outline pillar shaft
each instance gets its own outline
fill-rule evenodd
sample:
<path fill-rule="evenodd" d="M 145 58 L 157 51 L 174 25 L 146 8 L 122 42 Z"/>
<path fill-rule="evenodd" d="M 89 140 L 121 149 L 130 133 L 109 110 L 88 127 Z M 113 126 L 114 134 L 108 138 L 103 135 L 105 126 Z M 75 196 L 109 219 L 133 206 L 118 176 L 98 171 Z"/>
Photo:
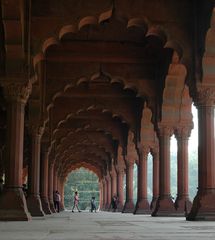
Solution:
<path fill-rule="evenodd" d="M 53 214 L 54 213 L 56 212 L 54 207 L 53 196 L 53 180 L 54 170 L 54 166 L 55 165 L 51 164 L 49 166 L 49 175 L 48 173 L 49 179 L 48 194 L 48 196 L 50 208 Z"/>
<path fill-rule="evenodd" d="M 126 200 L 124 205 L 123 210 L 122 212 L 127 213 L 133 212 L 134 211 L 133 194 L 133 174 L 134 164 L 132 163 L 127 163 L 126 168 Z"/>
<path fill-rule="evenodd" d="M 159 155 L 158 151 L 154 151 L 152 152 L 153 160 L 153 194 L 152 201 L 150 205 L 150 209 L 153 211 L 156 205 L 157 199 L 158 201 L 159 193 Z"/>
<path fill-rule="evenodd" d="M 168 127 L 164 127 L 162 126 L 159 130 L 159 134 L 160 154 L 160 162 L 159 179 L 160 177 L 159 186 L 159 197 L 157 201 L 156 206 L 152 214 L 152 216 L 168 216 L 175 215 L 175 210 L 170 191 L 170 137 L 172 133 L 171 129 Z"/>
<path fill-rule="evenodd" d="M 47 151 L 42 154 L 41 169 L 41 202 L 43 210 L 45 213 L 46 214 L 51 214 L 51 212 L 48 199 L 48 160 L 49 152 Z"/>
<path fill-rule="evenodd" d="M 32 134 L 32 157 L 31 162 L 29 168 L 29 182 L 28 184 L 29 192 L 28 196 L 27 201 L 28 208 L 32 216 L 44 216 L 44 211 L 43 213 L 40 197 L 39 191 L 40 173 L 40 143 L 43 130 L 42 128 L 38 128 L 34 126 L 35 127 L 32 126 L 33 129 Z"/>
<path fill-rule="evenodd" d="M 211 89 L 203 89 L 199 94 L 199 98 L 197 103 L 198 107 L 199 133 L 198 163 L 199 174 L 198 185 L 198 191 L 193 203 L 191 211 L 187 216 L 187 220 L 215 220 L 215 204 L 214 206 L 215 198 L 215 164 L 214 147 L 215 143 L 214 138 L 214 112 L 215 90 Z"/>
<path fill-rule="evenodd" d="M 190 129 L 185 127 L 183 129 L 183 127 L 177 129 L 176 134 L 178 148 L 177 155 L 177 171 L 178 175 L 177 182 L 177 197 L 175 203 L 175 207 L 177 211 L 177 213 L 185 215 L 189 212 L 191 207 L 191 203 L 189 199 L 188 184 L 188 138 L 190 134 Z"/>
<path fill-rule="evenodd" d="M 109 176 L 106 177 L 107 187 L 107 199 L 106 206 L 106 210 L 109 210 L 111 206 L 111 177 Z"/>
<path fill-rule="evenodd" d="M 140 150 L 140 155 L 138 167 L 138 197 L 134 213 L 137 214 L 148 214 L 150 211 L 149 204 L 147 198 L 147 159 L 149 151 L 150 150 L 146 147 L 142 147 Z"/>
<path fill-rule="evenodd" d="M 115 170 L 111 175 L 111 196 L 117 195 L 117 182 Z"/>
<path fill-rule="evenodd" d="M 122 170 L 118 170 L 117 175 L 117 187 L 118 203 L 118 207 L 117 205 L 118 211 L 121 211 L 123 209 L 124 199 L 123 181 L 124 179 L 124 171 Z"/>
<path fill-rule="evenodd" d="M 7 102 L 7 140 L 6 151 L 5 182 L 5 186 L 4 191 L 0 198 L 0 220 L 10 221 L 23 220 L 28 220 L 31 218 L 27 208 L 26 201 L 22 189 L 22 180 L 23 158 L 23 150 L 24 128 L 24 121 L 25 105 L 29 96 L 31 87 L 28 85 L 24 85 L 21 83 L 10 83 L 6 82 L 4 86 L 5 95 Z"/>

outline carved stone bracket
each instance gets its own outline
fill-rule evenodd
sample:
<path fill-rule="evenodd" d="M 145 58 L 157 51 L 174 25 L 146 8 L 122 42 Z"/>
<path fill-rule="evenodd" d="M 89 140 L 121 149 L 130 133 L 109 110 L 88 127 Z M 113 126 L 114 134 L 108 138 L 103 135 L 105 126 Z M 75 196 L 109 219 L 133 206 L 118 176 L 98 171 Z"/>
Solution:
<path fill-rule="evenodd" d="M 5 98 L 9 101 L 15 101 L 20 102 L 24 104 L 28 101 L 29 96 L 32 90 L 32 86 L 31 82 L 24 83 L 22 82 L 14 82 L 4 81 L 6 82 L 1 82 L 2 85 L 4 90 Z"/>
<path fill-rule="evenodd" d="M 171 137 L 173 133 L 173 129 L 172 126 L 165 126 L 161 125 L 160 124 L 158 133 L 160 137 L 164 136 L 168 136 Z"/>
<path fill-rule="evenodd" d="M 215 105 L 215 87 L 199 87 L 198 89 L 197 98 L 195 102 L 195 104 L 197 107 L 200 106 L 211 106 Z"/>
<path fill-rule="evenodd" d="M 180 126 L 182 127 L 178 127 L 175 131 L 175 135 L 177 139 L 180 138 L 187 139 L 189 138 L 191 133 L 192 127 L 188 126 Z"/>
<path fill-rule="evenodd" d="M 30 130 L 31 134 L 38 137 L 42 137 L 42 136 L 44 132 L 44 127 L 42 126 L 31 125 Z"/>

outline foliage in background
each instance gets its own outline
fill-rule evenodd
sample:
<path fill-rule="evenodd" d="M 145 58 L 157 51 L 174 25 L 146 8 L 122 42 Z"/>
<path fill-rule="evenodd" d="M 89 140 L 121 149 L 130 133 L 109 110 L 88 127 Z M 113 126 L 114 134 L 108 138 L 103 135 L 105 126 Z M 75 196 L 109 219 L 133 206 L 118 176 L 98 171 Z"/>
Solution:
<path fill-rule="evenodd" d="M 79 205 L 80 209 L 86 209 L 90 208 L 90 202 L 92 197 L 95 197 L 96 201 L 96 205 L 98 208 L 99 202 L 99 194 L 98 177 L 92 172 L 84 168 L 81 168 L 69 174 L 67 183 L 65 184 L 64 193 L 64 202 L 65 206 L 67 209 L 71 209 L 73 205 L 73 199 L 75 190 L 76 191 L 78 191 L 79 195 Z"/>
<path fill-rule="evenodd" d="M 79 192 L 80 200 L 80 208 L 85 209 L 90 207 L 90 201 L 92 196 L 95 196 L 97 207 L 99 204 L 99 193 L 98 180 L 97 176 L 93 173 L 81 167 L 80 169 L 72 172 L 68 177 L 68 181 L 65 185 L 65 208 L 70 209 L 73 204 L 73 200 L 74 192 L 77 191 Z M 198 168 L 197 151 L 192 151 L 189 155 L 189 194 L 191 201 L 195 196 L 197 191 L 198 181 Z M 177 153 L 173 151 L 171 154 L 171 193 L 175 200 L 177 196 Z M 153 163 L 151 154 L 149 154 L 148 159 L 148 177 L 147 175 L 148 182 L 148 186 L 147 190 L 148 194 L 148 200 L 151 201 L 152 197 L 152 171 L 153 167 L 152 163 Z M 136 163 L 134 167 L 133 190 L 133 195 L 134 203 L 136 203 L 137 197 L 137 167 Z M 126 181 L 124 175 L 124 201 L 126 197 Z"/>

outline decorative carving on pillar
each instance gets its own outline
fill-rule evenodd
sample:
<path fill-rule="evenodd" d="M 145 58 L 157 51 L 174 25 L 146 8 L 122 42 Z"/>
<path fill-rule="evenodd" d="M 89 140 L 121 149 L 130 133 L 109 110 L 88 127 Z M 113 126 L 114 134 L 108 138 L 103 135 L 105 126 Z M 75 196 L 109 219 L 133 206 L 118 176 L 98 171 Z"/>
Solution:
<path fill-rule="evenodd" d="M 215 104 L 215 87 L 213 88 L 205 87 L 201 86 L 201 88 L 199 85 L 198 90 L 198 91 L 195 103 L 197 107 L 204 106 L 214 106 Z"/>
<path fill-rule="evenodd" d="M 18 82 L 5 82 L 7 81 L 3 82 L 2 83 L 4 91 L 5 98 L 9 101 L 15 101 L 20 102 L 24 104 L 27 102 L 32 90 L 32 86 L 31 82 L 24 83 Z"/>

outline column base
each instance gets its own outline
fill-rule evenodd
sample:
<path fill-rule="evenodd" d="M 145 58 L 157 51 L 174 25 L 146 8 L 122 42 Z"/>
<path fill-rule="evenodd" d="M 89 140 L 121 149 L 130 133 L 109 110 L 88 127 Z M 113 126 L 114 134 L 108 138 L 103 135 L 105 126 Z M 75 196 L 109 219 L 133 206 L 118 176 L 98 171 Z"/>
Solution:
<path fill-rule="evenodd" d="M 32 216 L 38 217 L 40 216 L 44 216 L 45 214 L 42 209 L 41 201 L 39 196 L 33 195 L 29 195 L 27 199 L 27 204 L 29 211 L 30 212 Z"/>
<path fill-rule="evenodd" d="M 117 207 L 116 212 L 122 212 L 123 208 L 123 203 L 118 203 Z"/>
<path fill-rule="evenodd" d="M 187 215 L 190 211 L 192 207 L 192 203 L 191 202 L 187 196 L 179 196 L 181 197 L 177 197 L 175 202 L 174 204 L 177 214 L 183 216 L 187 216 Z"/>
<path fill-rule="evenodd" d="M 133 213 L 134 211 L 134 205 L 133 201 L 127 201 L 129 202 L 125 202 L 122 212 L 123 213 Z"/>
<path fill-rule="evenodd" d="M 166 196 L 161 198 L 159 197 L 158 199 L 154 210 L 151 215 L 154 216 L 177 216 L 177 214 L 174 206 L 174 202 L 172 200 L 171 196 Z"/>
<path fill-rule="evenodd" d="M 48 200 L 46 197 L 41 197 L 41 202 L 42 208 L 45 214 L 50 214 L 53 212 L 51 212 Z"/>
<path fill-rule="evenodd" d="M 31 216 L 28 210 L 25 197 L 21 188 L 8 188 L 10 189 L 5 189 L 3 193 L 1 194 L 0 199 L 0 220 L 3 221 L 26 221 L 31 220 Z"/>
<path fill-rule="evenodd" d="M 52 213 L 56 213 L 56 210 L 54 206 L 54 202 L 49 200 L 49 203 L 50 209 Z"/>
<path fill-rule="evenodd" d="M 214 221 L 215 219 L 215 189 L 214 192 L 211 192 L 203 195 L 197 194 L 193 202 L 193 205 L 191 210 L 189 214 L 187 215 L 186 220 L 192 221 L 197 220 Z"/>
<path fill-rule="evenodd" d="M 134 214 L 149 214 L 151 213 L 149 203 L 147 199 L 140 199 L 142 200 L 138 200 L 135 207 Z"/>
<path fill-rule="evenodd" d="M 159 197 L 153 197 L 151 202 L 150 205 L 150 210 L 153 212 L 155 209 L 158 198 Z"/>
<path fill-rule="evenodd" d="M 65 209 L 64 205 L 60 202 L 60 211 L 64 211 Z"/>

